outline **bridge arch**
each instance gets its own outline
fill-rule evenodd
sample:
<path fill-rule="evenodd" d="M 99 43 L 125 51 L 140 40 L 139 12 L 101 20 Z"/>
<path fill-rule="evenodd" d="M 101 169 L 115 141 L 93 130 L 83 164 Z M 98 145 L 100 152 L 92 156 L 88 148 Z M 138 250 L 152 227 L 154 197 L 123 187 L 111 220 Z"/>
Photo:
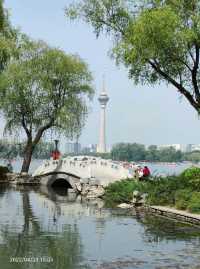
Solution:
<path fill-rule="evenodd" d="M 61 178 L 60 179 L 56 179 L 51 185 L 52 188 L 59 188 L 57 187 L 61 188 L 60 187 L 68 189 L 72 189 L 73 188 L 69 182 L 68 180 Z"/>
<path fill-rule="evenodd" d="M 57 172 L 58 173 L 54 172 L 53 173 L 45 174 L 40 177 L 40 182 L 42 185 L 46 185 L 47 187 L 51 187 L 59 184 L 64 186 L 64 185 L 69 188 L 76 190 L 76 183 L 80 182 L 80 178 L 75 175 L 65 173 Z"/>

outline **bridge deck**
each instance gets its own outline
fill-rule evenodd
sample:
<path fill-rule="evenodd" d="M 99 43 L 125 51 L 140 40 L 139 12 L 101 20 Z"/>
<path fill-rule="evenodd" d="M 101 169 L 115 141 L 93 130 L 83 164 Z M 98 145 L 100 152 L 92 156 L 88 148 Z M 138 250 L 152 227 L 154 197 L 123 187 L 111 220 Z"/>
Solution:
<path fill-rule="evenodd" d="M 35 172 L 32 176 L 43 176 L 49 174 L 55 174 L 64 173 L 73 177 L 73 176 L 77 178 L 84 179 L 86 178 L 91 179 L 95 179 L 99 180 L 101 185 L 105 186 L 114 181 L 133 177 L 134 173 L 133 170 L 128 169 L 119 164 L 114 162 L 110 160 L 105 160 L 100 158 L 88 157 L 82 157 L 82 159 L 79 157 L 70 157 L 56 161 L 50 160 L 45 161 Z"/>

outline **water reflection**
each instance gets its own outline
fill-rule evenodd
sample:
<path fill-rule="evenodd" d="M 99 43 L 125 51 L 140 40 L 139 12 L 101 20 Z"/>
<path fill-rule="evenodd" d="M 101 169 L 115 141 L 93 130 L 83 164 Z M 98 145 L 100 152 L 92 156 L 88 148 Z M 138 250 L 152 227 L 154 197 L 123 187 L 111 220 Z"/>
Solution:
<path fill-rule="evenodd" d="M 169 219 L 165 217 L 156 216 L 149 214 L 145 214 L 143 218 L 142 217 L 141 222 L 144 226 L 145 234 L 143 239 L 149 242 L 157 242 L 175 240 L 179 240 L 185 241 L 190 240 L 193 238 L 197 240 L 197 242 L 200 238 L 200 227 L 198 226 L 187 225 L 183 223 L 181 223 L 177 221 L 172 221 Z"/>
<path fill-rule="evenodd" d="M 5 224 L 4 226 L 1 220 L 1 236 L 0 259 L 4 269 L 9 268 L 33 268 L 33 264 L 21 263 L 17 263 L 13 264 L 9 262 L 11 257 L 49 257 L 53 258 L 53 264 L 49 265 L 49 263 L 35 264 L 35 268 L 81 268 L 81 262 L 83 261 L 82 252 L 82 245 L 77 224 L 68 224 L 61 226 L 58 233 L 57 227 L 53 228 L 51 226 L 52 224 L 56 226 L 55 219 L 51 220 L 47 220 L 47 227 L 44 228 L 44 223 L 41 223 L 41 219 L 36 216 L 38 212 L 34 212 L 34 208 L 31 204 L 31 196 L 36 193 L 21 189 L 19 190 L 22 202 L 22 211 L 23 219 L 19 210 L 15 217 L 13 214 L 3 215 L 8 219 L 4 219 Z M 21 226 L 20 232 L 13 231 L 11 223 L 20 216 L 21 222 L 17 225 Z M 58 206 L 55 204 L 56 213 L 58 214 L 60 210 Z M 14 193 L 12 189 L 6 193 L 4 192 L 5 196 L 10 193 Z M 9 204 L 9 194 L 6 200 Z M 19 197 L 17 197 L 16 202 L 19 202 Z"/>
<path fill-rule="evenodd" d="M 103 208 L 103 202 L 100 200 L 90 202 L 73 193 L 64 194 L 63 192 L 55 191 L 51 188 L 44 187 L 32 189 L 26 189 L 21 187 L 16 189 L 8 188 L 0 188 L 0 254 L 1 268 L 6 269 L 44 268 L 71 269 L 85 268 L 112 269 L 123 268 L 127 269 L 140 268 L 195 268 L 200 262 L 200 255 L 198 250 L 200 245 L 199 238 L 200 232 L 198 228 L 174 222 L 165 218 L 155 217 L 140 211 L 130 212 L 125 213 L 120 210 L 107 210 Z M 51 257 L 54 262 L 22 263 L 10 263 L 10 257 Z"/>

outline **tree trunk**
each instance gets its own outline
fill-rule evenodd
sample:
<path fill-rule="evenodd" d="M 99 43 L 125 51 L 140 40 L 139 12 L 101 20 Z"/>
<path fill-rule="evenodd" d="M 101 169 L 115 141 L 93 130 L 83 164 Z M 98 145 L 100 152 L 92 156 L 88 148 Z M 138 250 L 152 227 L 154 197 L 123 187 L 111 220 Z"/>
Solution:
<path fill-rule="evenodd" d="M 28 139 L 28 141 L 24 151 L 24 156 L 21 172 L 26 172 L 28 173 L 32 157 L 32 155 L 34 148 L 32 141 L 32 139 Z"/>
<path fill-rule="evenodd" d="M 49 123 L 39 129 L 34 139 L 32 139 L 32 129 L 30 130 L 28 130 L 24 122 L 24 125 L 23 123 L 27 136 L 27 143 L 24 152 L 24 157 L 22 166 L 21 170 L 21 174 L 22 172 L 26 172 L 28 173 L 32 157 L 33 152 L 36 146 L 40 140 L 44 132 L 45 131 L 51 127 L 52 127 L 53 123 L 53 119 L 51 119 Z"/>

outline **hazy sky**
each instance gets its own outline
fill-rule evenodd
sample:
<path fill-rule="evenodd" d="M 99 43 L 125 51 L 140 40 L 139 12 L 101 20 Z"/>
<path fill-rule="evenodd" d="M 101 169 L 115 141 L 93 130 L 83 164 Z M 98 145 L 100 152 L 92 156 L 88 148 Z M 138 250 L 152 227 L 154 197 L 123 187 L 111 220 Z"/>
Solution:
<path fill-rule="evenodd" d="M 98 143 L 99 119 L 99 106 L 97 98 L 102 86 L 102 76 L 104 72 L 106 76 L 106 85 L 110 100 L 108 104 L 107 115 L 107 140 L 108 144 L 113 144 L 117 142 L 137 142 L 147 144 L 194 143 L 200 143 L 200 121 L 196 113 L 183 98 L 181 99 L 172 86 L 159 85 L 155 87 L 143 86 L 137 86 L 128 78 L 127 69 L 116 67 L 114 61 L 109 58 L 108 53 L 112 46 L 112 42 L 107 38 L 103 36 L 97 40 L 89 25 L 81 23 L 72 23 L 67 20 L 64 15 L 64 7 L 71 1 L 67 0 L 5 0 L 5 5 L 10 9 L 11 19 L 14 25 L 20 27 L 22 31 L 26 33 L 35 39 L 43 39 L 51 45 L 64 49 L 68 53 L 75 53 L 80 55 L 89 65 L 94 77 L 94 83 L 96 90 L 96 94 L 91 105 L 91 112 L 84 130 L 81 137 L 81 144 Z"/>

